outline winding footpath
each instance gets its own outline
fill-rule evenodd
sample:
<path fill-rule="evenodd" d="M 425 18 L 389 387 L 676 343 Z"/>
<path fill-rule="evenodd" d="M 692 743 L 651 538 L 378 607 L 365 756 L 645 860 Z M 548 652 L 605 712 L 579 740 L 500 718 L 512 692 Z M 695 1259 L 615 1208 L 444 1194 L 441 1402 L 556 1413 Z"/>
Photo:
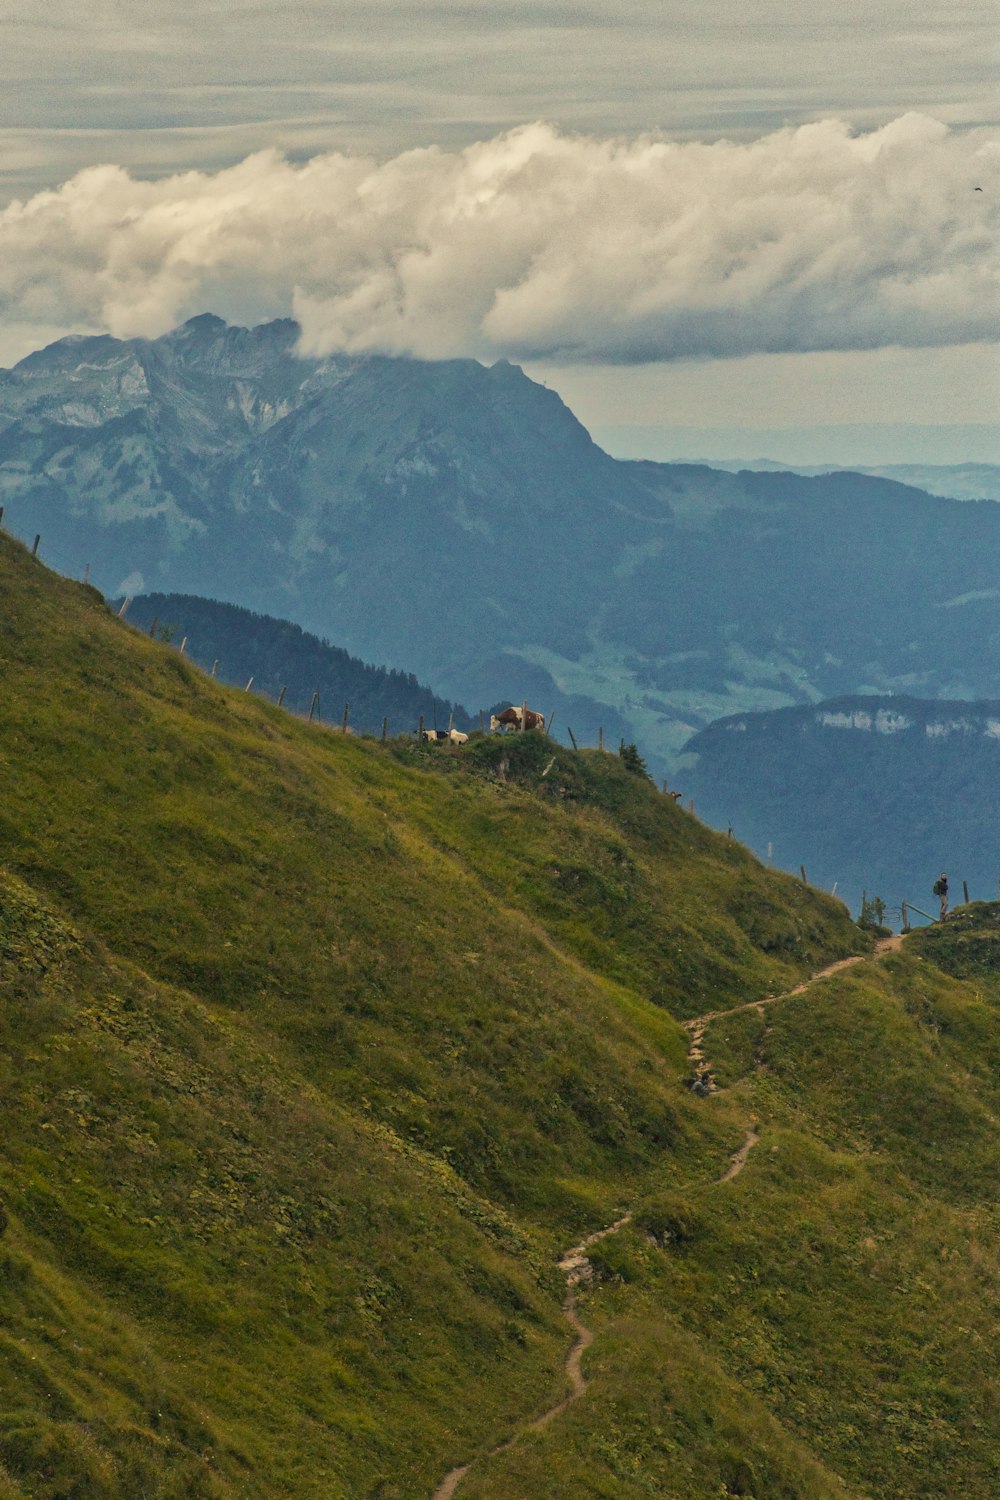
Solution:
<path fill-rule="evenodd" d="M 524 1433 L 541 1429 L 584 1394 L 587 1383 L 582 1371 L 582 1356 L 593 1341 L 593 1332 L 580 1320 L 577 1307 L 577 1288 L 592 1281 L 592 1269 L 587 1252 L 594 1245 L 631 1223 L 632 1213 L 626 1213 L 606 1227 L 593 1233 L 563 1253 L 557 1264 L 567 1283 L 562 1313 L 575 1336 L 564 1365 L 569 1391 L 564 1397 L 540 1416 L 520 1426 L 511 1436 L 483 1456 L 490 1457 L 508 1450 Z M 801 994 L 814 984 L 865 961 L 899 949 L 904 939 L 898 935 L 879 942 L 872 955 L 859 955 L 837 961 L 818 971 L 787 992 L 706 1014 L 683 1023 L 690 1036 L 689 1059 L 696 1074 L 701 1074 L 707 1093 L 720 1092 L 705 1063 L 703 1043 L 706 1028 L 713 1021 L 753 1009 L 763 1015 L 766 1007 Z M 719 1183 L 731 1182 L 743 1170 L 750 1153 L 761 1139 L 757 1130 L 749 1127 L 741 1144 L 718 1179 Z M 474 1460 L 452 1469 L 433 1493 L 432 1500 L 451 1500 Z"/>
<path fill-rule="evenodd" d="M 537 1418 L 522 1426 L 508 1439 L 495 1447 L 487 1456 L 491 1457 L 510 1448 L 522 1433 L 542 1428 L 584 1394 L 587 1385 L 582 1370 L 582 1355 L 593 1341 L 593 1332 L 579 1320 L 576 1301 L 576 1287 L 591 1280 L 592 1271 L 587 1252 L 593 1245 L 615 1233 L 631 1221 L 632 1213 L 627 1213 L 608 1226 L 593 1233 L 566 1251 L 557 1263 L 565 1278 L 567 1289 L 561 1312 L 575 1334 L 575 1340 L 566 1358 L 565 1369 L 570 1388 L 567 1395 Z M 452 1469 L 434 1493 L 433 1500 L 450 1500 L 464 1475 L 469 1471 L 471 1463 Z"/>
<path fill-rule="evenodd" d="M 690 1038 L 688 1057 L 693 1072 L 702 1078 L 707 1093 L 719 1092 L 719 1088 L 705 1062 L 704 1047 L 705 1030 L 711 1022 L 749 1011 L 756 1011 L 763 1016 L 766 1008 L 804 993 L 815 984 L 866 961 L 899 950 L 904 940 L 902 935 L 898 934 L 879 941 L 871 955 L 857 955 L 842 959 L 828 965 L 786 992 L 762 998 L 725 1009 L 706 1013 L 682 1023 Z"/>

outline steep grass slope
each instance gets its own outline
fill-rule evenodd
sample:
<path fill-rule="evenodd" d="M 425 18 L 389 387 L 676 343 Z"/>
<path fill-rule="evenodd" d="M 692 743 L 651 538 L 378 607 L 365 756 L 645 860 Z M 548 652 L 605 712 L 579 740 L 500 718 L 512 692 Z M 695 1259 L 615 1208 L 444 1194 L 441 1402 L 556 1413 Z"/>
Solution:
<path fill-rule="evenodd" d="M 595 1331 L 588 1396 L 559 1424 L 524 1436 L 512 1449 L 473 1467 L 461 1500 L 522 1496 L 540 1500 L 576 1493 L 622 1500 L 635 1496 L 924 1497 L 995 1495 L 1000 1382 L 995 1333 L 1000 1314 L 997 1170 L 1000 1159 L 1000 1090 L 997 1085 L 1000 908 L 968 908 L 954 929 L 922 932 L 899 954 L 844 972 L 784 1001 L 711 1022 L 703 1045 L 726 1089 L 704 1101 L 707 1115 L 739 1109 L 759 1137 L 737 1179 L 676 1182 L 651 1192 L 628 1227 L 593 1252 L 595 1280 L 581 1311 Z"/>
<path fill-rule="evenodd" d="M 4 1129 L 0 1160 L 0 1497 L 428 1497 L 449 1466 L 479 1454 L 459 1495 L 930 1495 L 921 1478 L 956 1461 L 949 1425 L 962 1409 L 962 1494 L 979 1494 L 993 1422 L 988 1348 L 963 1368 L 956 1319 L 978 1339 L 995 1315 L 991 1252 L 980 1247 L 995 1129 L 986 1074 L 966 1083 L 967 1048 L 994 1034 L 989 996 L 909 955 L 769 1008 L 764 1037 L 742 1023 L 705 1035 L 731 1088 L 704 1101 L 688 1093 L 685 1018 L 787 989 L 822 964 L 864 946 L 842 908 L 705 829 L 612 756 L 567 753 L 535 736 L 473 742 L 461 754 L 338 736 L 211 681 L 174 652 L 116 620 L 94 592 L 58 579 L 0 536 L 0 972 Z M 592 1389 L 560 1418 L 491 1460 L 484 1455 L 561 1394 L 566 1343 L 556 1252 L 628 1207 L 635 1223 L 594 1250 Z M 956 1051 L 939 1057 L 940 1023 L 901 1004 L 912 970 L 956 1020 Z M 867 1238 L 902 1246 L 917 1304 L 895 1297 L 902 1251 L 884 1254 L 875 1288 L 852 1220 L 863 1204 Z M 900 1444 L 869 1470 L 859 1432 L 903 1409 Z M 899 1084 L 884 1112 L 856 1036 L 873 1052 L 891 1043 Z M 849 1348 L 876 1304 L 892 1382 Z M 765 1135 L 737 1182 L 715 1181 L 754 1117 Z M 935 1436 L 934 1471 L 915 1444 L 913 1399 Z M 918 1338 L 925 1303 L 938 1330 L 929 1367 Z M 941 1121 L 932 1150 L 906 1112 Z"/>
<path fill-rule="evenodd" d="M 759 871 L 605 756 L 600 764 L 563 765 L 549 801 L 531 791 L 533 740 L 513 747 L 503 782 L 484 764 L 334 736 L 210 680 L 171 651 L 117 621 L 93 592 L 59 580 L 2 538 L 2 928 L 7 1068 L 4 1180 L 9 1396 L 0 1455 L 17 1493 L 169 1494 L 378 1493 L 379 1475 L 406 1495 L 426 1492 L 448 1454 L 558 1390 L 563 1333 L 552 1254 L 569 1232 L 596 1224 L 678 1149 L 697 1157 L 711 1141 L 679 1084 L 685 1044 L 666 1006 L 684 1009 L 710 983 L 730 994 L 780 981 L 854 941 L 842 909 Z M 721 956 L 705 938 L 685 944 L 695 910 L 723 899 Z M 746 879 L 764 882 L 772 908 L 763 934 L 744 911 Z"/>

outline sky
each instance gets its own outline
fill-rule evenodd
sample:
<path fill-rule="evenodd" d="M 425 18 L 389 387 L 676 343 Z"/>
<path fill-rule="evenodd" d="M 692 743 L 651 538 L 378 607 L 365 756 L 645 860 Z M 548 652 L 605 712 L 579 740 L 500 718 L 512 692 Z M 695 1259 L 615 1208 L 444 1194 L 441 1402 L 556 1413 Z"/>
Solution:
<path fill-rule="evenodd" d="M 7 0 L 0 53 L 0 364 L 73 330 L 152 336 L 205 309 L 242 322 L 296 315 L 306 353 L 373 350 L 427 357 L 510 358 L 553 386 L 612 451 L 661 457 L 760 456 L 822 462 L 999 460 L 1000 146 L 996 76 L 998 24 L 993 1 L 833 0 L 815 14 L 791 0 L 635 0 L 450 3 L 425 0 L 268 4 L 252 0 L 97 0 L 86 8 L 60 0 Z"/>

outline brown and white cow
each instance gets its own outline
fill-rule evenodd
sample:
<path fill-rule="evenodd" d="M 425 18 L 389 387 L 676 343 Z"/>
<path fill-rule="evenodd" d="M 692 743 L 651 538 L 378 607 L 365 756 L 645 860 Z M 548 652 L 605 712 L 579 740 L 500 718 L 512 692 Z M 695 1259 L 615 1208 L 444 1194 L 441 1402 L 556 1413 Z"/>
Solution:
<path fill-rule="evenodd" d="M 529 709 L 523 710 L 518 706 L 513 706 L 504 710 L 498 715 L 491 715 L 490 727 L 492 732 L 503 731 L 520 731 L 522 727 L 522 716 L 524 719 L 523 728 L 527 730 L 545 730 L 545 715 Z"/>

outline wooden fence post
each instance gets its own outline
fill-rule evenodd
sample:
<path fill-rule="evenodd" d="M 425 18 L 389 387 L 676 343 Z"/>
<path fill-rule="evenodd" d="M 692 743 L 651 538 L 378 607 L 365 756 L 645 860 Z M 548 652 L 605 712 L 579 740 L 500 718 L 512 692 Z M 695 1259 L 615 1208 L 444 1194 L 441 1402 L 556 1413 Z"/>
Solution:
<path fill-rule="evenodd" d="M 248 681 L 244 690 L 245 692 L 249 692 L 251 687 L 254 680 L 254 676 L 252 674 Z"/>
<path fill-rule="evenodd" d="M 545 726 L 545 731 L 546 735 L 550 735 L 552 723 L 554 718 L 554 709 L 550 715 L 549 714 L 548 720 Z"/>
<path fill-rule="evenodd" d="M 801 878 L 804 885 L 808 883 L 807 880 L 806 871 L 804 865 L 800 865 Z"/>
<path fill-rule="evenodd" d="M 118 612 L 118 618 L 123 619 L 131 602 L 131 597 L 126 596 Z"/>
<path fill-rule="evenodd" d="M 422 742 L 424 738 L 424 716 L 421 712 L 419 716 L 418 727 L 418 740 Z"/>
<path fill-rule="evenodd" d="M 179 649 L 179 654 L 183 655 L 186 649 L 188 637 L 185 635 L 182 639 Z"/>
<path fill-rule="evenodd" d="M 963 880 L 963 888 L 964 898 L 965 904 L 969 904 L 969 893 L 968 886 L 967 882 Z"/>
<path fill-rule="evenodd" d="M 212 678 L 216 678 L 218 670 L 219 664 L 219 659 L 214 659 L 213 666 L 210 674 Z"/>
<path fill-rule="evenodd" d="M 522 714 L 520 728 L 520 732 L 525 732 L 527 727 L 527 700 L 524 700 L 522 704 Z"/>
<path fill-rule="evenodd" d="M 388 721 L 387 717 L 384 717 L 382 723 L 381 743 L 386 743 Z"/>
<path fill-rule="evenodd" d="M 317 707 L 319 696 L 318 689 L 313 693 L 310 705 L 308 721 L 309 723 L 313 723 L 314 714 Z"/>
<path fill-rule="evenodd" d="M 599 726 L 598 747 L 598 751 L 603 751 L 603 726 Z"/>
<path fill-rule="evenodd" d="M 33 558 L 37 556 L 38 549 L 40 541 L 40 534 L 36 534 L 33 545 L 31 554 Z"/>
<path fill-rule="evenodd" d="M 150 638 L 155 638 L 158 623 L 158 617 L 154 615 L 150 626 L 149 633 Z"/>
<path fill-rule="evenodd" d="M 343 714 L 341 730 L 342 734 L 346 735 L 348 731 L 349 713 L 349 703 L 345 702 Z"/>
<path fill-rule="evenodd" d="M 84 585 L 89 585 L 89 579 L 90 565 L 88 561 L 85 565 L 84 575 L 82 580 Z M 3 507 L 0 507 L 0 520 L 2 520 Z"/>
<path fill-rule="evenodd" d="M 575 751 L 579 749 L 573 733 L 572 729 L 567 726 L 567 731 L 569 735 L 572 745 Z"/>
<path fill-rule="evenodd" d="M 283 686 L 279 693 L 279 697 L 277 701 L 277 707 L 282 707 L 287 689 L 287 686 Z"/>
<path fill-rule="evenodd" d="M 902 931 L 905 933 L 910 931 L 909 924 L 907 904 L 904 899 L 901 904 Z"/>
<path fill-rule="evenodd" d="M 2 526 L 3 519 L 4 513 L 4 507 L 0 504 L 0 526 Z"/>
<path fill-rule="evenodd" d="M 694 803 L 692 798 L 689 802 L 689 811 L 690 815 L 694 816 Z"/>

